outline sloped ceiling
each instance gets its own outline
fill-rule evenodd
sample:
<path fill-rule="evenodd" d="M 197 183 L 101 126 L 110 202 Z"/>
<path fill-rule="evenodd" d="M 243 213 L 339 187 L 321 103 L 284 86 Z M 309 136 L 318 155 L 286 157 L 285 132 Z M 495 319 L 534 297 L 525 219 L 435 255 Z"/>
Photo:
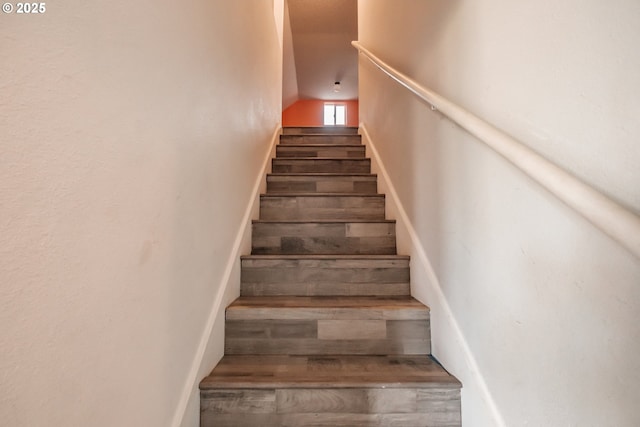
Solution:
<path fill-rule="evenodd" d="M 293 40 L 289 10 L 287 1 L 284 1 L 283 16 L 284 20 L 283 25 L 283 75 L 282 98 L 282 106 L 283 110 L 295 103 L 299 98 L 297 79 L 297 74 L 295 64 L 295 57 L 293 47 Z"/>
<path fill-rule="evenodd" d="M 357 0 L 288 0 L 299 98 L 304 99 L 345 100 L 358 99 L 358 62 L 357 51 L 351 45 L 351 41 L 357 40 Z M 341 92 L 334 92 L 334 81 L 341 81 Z"/>

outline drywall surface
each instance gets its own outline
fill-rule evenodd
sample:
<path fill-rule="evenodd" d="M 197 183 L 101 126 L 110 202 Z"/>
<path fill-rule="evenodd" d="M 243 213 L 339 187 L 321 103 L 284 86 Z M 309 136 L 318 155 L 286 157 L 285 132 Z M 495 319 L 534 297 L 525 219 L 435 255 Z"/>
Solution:
<path fill-rule="evenodd" d="M 324 126 L 324 105 L 326 102 L 346 105 L 347 119 L 347 126 L 357 127 L 359 123 L 359 111 L 358 100 L 342 101 L 329 101 L 311 99 L 307 100 L 299 100 L 284 110 L 282 116 L 283 126 L 302 127 Z"/>
<path fill-rule="evenodd" d="M 288 1 L 284 0 L 283 21 L 284 28 L 283 33 L 283 84 L 282 99 L 283 109 L 286 109 L 298 100 L 298 92 L 297 73 L 296 68 L 290 17 L 288 5 Z"/>
<path fill-rule="evenodd" d="M 73 0 L 46 4 L 45 14 L 3 14 L 0 18 L 0 135 L 0 382 L 0 417 L 2 424 L 17 427 L 64 426 L 169 426 L 173 420 L 214 298 L 217 293 L 256 178 L 281 115 L 281 53 L 275 29 L 272 2 L 155 2 L 151 1 L 91 3 Z M 211 343 L 222 353 L 222 332 L 216 329 Z M 191 418 L 197 420 L 197 405 L 190 404 Z"/>
<path fill-rule="evenodd" d="M 411 225 L 410 235 L 398 244 L 401 250 L 412 255 L 412 292 L 432 306 L 434 354 L 463 381 L 463 423 L 468 426 L 610 426 L 632 426 L 640 424 L 636 403 L 640 396 L 640 261 L 474 138 L 432 111 L 362 58 L 360 62 L 360 121 L 366 126 Z M 500 0 L 458 1 L 359 1 L 359 39 L 363 45 L 404 73 L 520 139 L 535 150 L 633 210 L 640 211 L 640 145 L 640 124 L 634 119 L 640 111 L 640 55 L 634 41 L 640 39 L 640 4 L 630 0 L 617 2 L 615 6 L 598 2 L 512 2 Z M 422 260 L 416 247 L 424 249 L 426 261 Z"/>
<path fill-rule="evenodd" d="M 357 0 L 287 0 L 290 12 L 293 47 L 295 54 L 295 63 L 297 74 L 297 83 L 300 99 L 347 100 L 358 98 L 357 53 L 350 44 L 357 36 Z M 337 94 L 333 92 L 335 80 L 341 82 L 342 90 Z"/>

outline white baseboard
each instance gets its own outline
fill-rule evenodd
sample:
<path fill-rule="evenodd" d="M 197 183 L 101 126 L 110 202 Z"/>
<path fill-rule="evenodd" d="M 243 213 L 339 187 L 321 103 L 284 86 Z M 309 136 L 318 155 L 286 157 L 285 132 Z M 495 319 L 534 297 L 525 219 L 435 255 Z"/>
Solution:
<path fill-rule="evenodd" d="M 233 276 L 232 272 L 236 269 L 241 255 L 247 242 L 250 242 L 251 226 L 251 220 L 257 216 L 260 192 L 264 192 L 265 183 L 264 176 L 270 171 L 271 159 L 274 155 L 276 145 L 280 131 L 279 126 L 273 133 L 269 148 L 263 162 L 262 167 L 258 172 L 255 183 L 232 247 L 216 294 L 212 302 L 208 318 L 181 394 L 171 425 L 173 427 L 181 427 L 193 390 L 197 387 L 200 380 L 199 375 L 206 351 L 210 344 L 210 337 L 220 311 L 225 309 L 225 296 L 231 287 Z"/>
<path fill-rule="evenodd" d="M 386 194 L 387 218 L 396 220 L 398 247 L 404 254 L 411 256 L 411 291 L 413 296 L 431 308 L 432 318 L 432 353 L 445 368 L 465 384 L 483 395 L 479 397 L 484 401 L 496 427 L 506 427 L 504 420 L 489 389 L 466 339 L 450 307 L 424 247 L 410 220 L 396 191 L 394 185 L 365 124 L 361 123 L 359 129 L 371 158 L 373 171 L 378 174 L 379 191 Z M 439 333 L 433 334 L 433 324 L 438 324 Z M 469 382 L 474 382 L 473 387 Z"/>

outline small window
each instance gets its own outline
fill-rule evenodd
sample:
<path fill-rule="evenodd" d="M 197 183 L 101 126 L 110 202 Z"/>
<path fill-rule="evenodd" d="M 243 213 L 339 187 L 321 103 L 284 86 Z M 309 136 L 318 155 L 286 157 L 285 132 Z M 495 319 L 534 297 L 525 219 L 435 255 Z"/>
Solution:
<path fill-rule="evenodd" d="M 346 126 L 346 104 L 325 103 L 324 108 L 324 126 Z"/>

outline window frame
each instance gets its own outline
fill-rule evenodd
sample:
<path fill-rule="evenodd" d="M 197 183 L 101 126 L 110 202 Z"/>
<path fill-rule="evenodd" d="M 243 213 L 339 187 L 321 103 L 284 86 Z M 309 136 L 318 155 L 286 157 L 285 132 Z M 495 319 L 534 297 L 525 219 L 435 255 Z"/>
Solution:
<path fill-rule="evenodd" d="M 342 102 L 325 102 L 323 105 L 323 122 L 324 126 L 346 126 L 347 122 L 347 104 Z M 341 109 L 344 111 L 342 118 L 343 123 L 339 123 L 338 117 L 339 119 L 338 110 Z M 332 115 L 328 116 L 327 113 L 329 107 L 332 111 Z M 326 119 L 331 118 L 331 121 Z"/>

